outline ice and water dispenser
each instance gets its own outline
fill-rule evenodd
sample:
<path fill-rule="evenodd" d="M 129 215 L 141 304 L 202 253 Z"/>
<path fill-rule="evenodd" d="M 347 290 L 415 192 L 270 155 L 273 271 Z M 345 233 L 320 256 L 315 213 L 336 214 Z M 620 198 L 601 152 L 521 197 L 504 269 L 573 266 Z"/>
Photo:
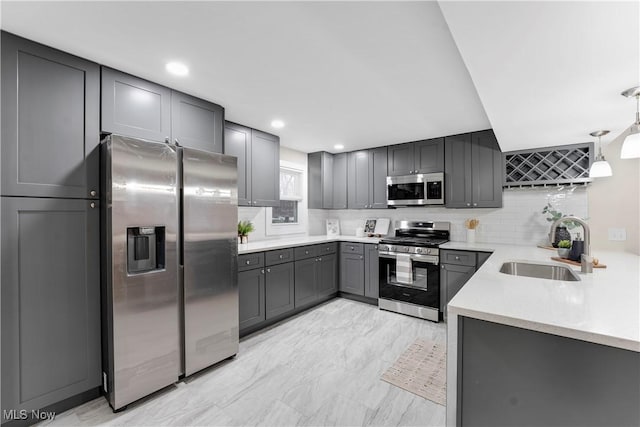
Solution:
<path fill-rule="evenodd" d="M 127 270 L 129 274 L 143 273 L 158 270 L 163 270 L 165 267 L 165 226 L 143 226 L 141 227 L 127 227 Z"/>

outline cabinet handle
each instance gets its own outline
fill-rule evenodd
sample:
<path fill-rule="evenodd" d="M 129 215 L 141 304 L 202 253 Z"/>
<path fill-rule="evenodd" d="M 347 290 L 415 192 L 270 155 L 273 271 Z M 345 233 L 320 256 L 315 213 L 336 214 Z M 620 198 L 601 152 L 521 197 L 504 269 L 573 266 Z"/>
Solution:
<path fill-rule="evenodd" d="M 167 135 L 165 138 L 165 143 L 169 144 L 170 143 L 170 139 Z"/>
<path fill-rule="evenodd" d="M 174 140 L 175 145 L 179 147 L 180 145 L 179 141 L 176 137 Z"/>
<path fill-rule="evenodd" d="M 247 260 L 246 263 L 246 265 L 250 265 L 251 261 L 249 260 Z"/>
<path fill-rule="evenodd" d="M 305 252 L 305 254 L 308 254 L 309 253 L 307 249 Z"/>
<path fill-rule="evenodd" d="M 283 254 L 279 255 L 279 259 L 283 259 L 283 255 L 281 255 Z"/>
<path fill-rule="evenodd" d="M 466 203 L 466 206 L 470 206 L 470 203 Z"/>
<path fill-rule="evenodd" d="M 322 261 L 322 258 L 318 258 L 318 261 Z"/>
<path fill-rule="evenodd" d="M 455 260 L 460 260 L 460 257 L 459 256 L 455 256 Z"/>
<path fill-rule="evenodd" d="M 261 269 L 261 273 L 264 274 L 265 272 L 265 270 L 263 269 Z"/>
<path fill-rule="evenodd" d="M 329 249 L 327 246 L 326 251 L 330 251 L 330 247 Z"/>
<path fill-rule="evenodd" d="M 443 263 L 441 266 L 442 269 L 445 269 L 445 265 Z"/>
<path fill-rule="evenodd" d="M 363 256 L 360 256 L 359 259 L 363 259 Z"/>
<path fill-rule="evenodd" d="M 473 203 L 473 206 L 477 206 L 477 203 Z"/>
<path fill-rule="evenodd" d="M 91 190 L 90 192 L 90 196 L 96 196 L 97 192 L 95 190 Z"/>
<path fill-rule="evenodd" d="M 95 202 L 91 202 L 90 205 L 91 208 L 95 208 L 96 206 Z"/>
<path fill-rule="evenodd" d="M 270 268 L 267 268 L 267 273 L 270 273 L 271 272 Z"/>

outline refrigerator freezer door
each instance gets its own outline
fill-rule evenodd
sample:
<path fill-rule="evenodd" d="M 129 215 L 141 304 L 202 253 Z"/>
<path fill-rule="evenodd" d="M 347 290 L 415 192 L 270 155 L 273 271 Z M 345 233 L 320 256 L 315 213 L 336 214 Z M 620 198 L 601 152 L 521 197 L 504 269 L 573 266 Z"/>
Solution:
<path fill-rule="evenodd" d="M 239 315 L 237 277 L 237 166 L 235 157 L 183 148 L 182 175 L 183 183 L 184 319 L 184 371 L 187 376 L 236 354 L 239 346 Z"/>
<path fill-rule="evenodd" d="M 178 380 L 180 369 L 179 297 L 177 277 L 178 189 L 177 151 L 168 145 L 112 135 L 103 143 L 103 176 L 106 193 L 103 230 L 106 244 L 104 273 L 105 277 L 105 350 L 107 354 L 108 398 L 113 408 L 118 409 Z M 161 235 L 154 234 L 153 247 L 138 248 L 138 254 L 128 254 L 136 246 L 128 244 L 127 229 L 135 229 L 142 236 L 161 229 Z M 128 260 L 147 256 L 155 251 L 154 268 L 128 268 Z"/>

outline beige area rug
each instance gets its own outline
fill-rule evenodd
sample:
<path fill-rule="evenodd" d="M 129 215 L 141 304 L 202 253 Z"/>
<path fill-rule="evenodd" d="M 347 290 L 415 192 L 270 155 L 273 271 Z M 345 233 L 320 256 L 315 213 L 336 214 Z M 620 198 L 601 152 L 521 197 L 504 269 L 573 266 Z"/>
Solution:
<path fill-rule="evenodd" d="M 426 339 L 418 338 L 396 361 L 381 377 L 382 380 L 444 406 L 446 401 L 446 348 L 444 343 L 440 344 Z"/>

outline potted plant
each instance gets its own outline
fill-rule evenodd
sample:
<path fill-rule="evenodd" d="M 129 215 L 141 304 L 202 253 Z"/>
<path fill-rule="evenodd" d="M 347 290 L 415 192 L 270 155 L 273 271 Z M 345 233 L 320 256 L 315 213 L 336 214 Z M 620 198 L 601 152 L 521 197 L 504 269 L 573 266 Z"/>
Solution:
<path fill-rule="evenodd" d="M 564 258 L 568 258 L 570 253 L 570 251 L 572 244 L 570 240 L 559 240 L 558 245 L 557 252 L 559 257 Z"/>
<path fill-rule="evenodd" d="M 571 235 L 569 231 L 579 225 L 572 221 L 566 221 L 559 225 L 556 229 L 555 236 L 549 236 L 551 245 L 555 248 L 558 248 L 558 243 L 562 240 L 571 240 Z M 542 213 L 547 215 L 546 220 L 552 223 L 565 216 L 568 216 L 563 214 L 552 206 L 551 203 L 547 203 L 547 205 L 543 208 Z"/>
<path fill-rule="evenodd" d="M 240 243 L 248 243 L 248 234 L 253 231 L 254 231 L 254 227 L 251 221 L 245 220 L 243 221 L 239 221 L 238 224 L 238 236 L 240 240 Z"/>

